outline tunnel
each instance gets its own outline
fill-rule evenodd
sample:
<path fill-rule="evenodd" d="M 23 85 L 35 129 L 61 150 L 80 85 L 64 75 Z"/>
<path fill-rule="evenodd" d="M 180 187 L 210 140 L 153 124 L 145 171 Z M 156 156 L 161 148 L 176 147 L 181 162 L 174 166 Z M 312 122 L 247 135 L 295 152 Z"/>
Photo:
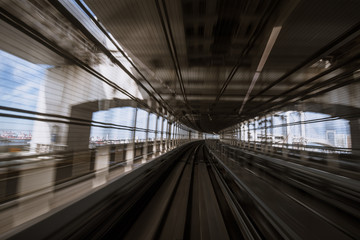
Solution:
<path fill-rule="evenodd" d="M 2 0 L 0 7 L 0 239 L 165 239 L 360 239 L 360 2 L 349 0 L 314 1 L 298 0 L 62 0 Z"/>

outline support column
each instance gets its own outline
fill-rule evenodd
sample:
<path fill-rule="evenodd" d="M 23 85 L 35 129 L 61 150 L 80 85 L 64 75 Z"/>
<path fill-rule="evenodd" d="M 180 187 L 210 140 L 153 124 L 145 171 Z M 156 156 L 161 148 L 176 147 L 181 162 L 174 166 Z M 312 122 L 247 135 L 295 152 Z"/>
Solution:
<path fill-rule="evenodd" d="M 356 119 L 352 119 L 349 121 L 350 125 L 351 144 L 352 154 L 357 155 L 355 156 L 360 156 L 360 119 L 358 118 Z M 358 167 L 359 165 L 360 163 L 358 163 Z"/>
<path fill-rule="evenodd" d="M 253 143 L 254 143 L 253 149 L 256 150 L 256 120 L 254 117 L 253 124 L 253 131 L 254 139 Z"/>
<path fill-rule="evenodd" d="M 73 151 L 73 158 L 71 163 L 73 166 L 71 176 L 79 176 L 87 173 L 90 169 L 90 159 L 89 142 L 91 129 L 91 125 L 81 126 L 73 124 L 69 124 L 68 129 L 67 138 L 67 142 L 68 150 Z M 87 111 L 82 108 L 84 107 L 73 107 L 71 110 L 71 118 L 83 118 L 87 119 L 91 121 L 93 112 L 91 110 Z"/>
<path fill-rule="evenodd" d="M 271 114 L 270 117 L 270 135 L 271 137 L 269 149 L 270 152 L 273 152 L 273 147 L 274 131 L 274 127 L 273 114 Z"/>
<path fill-rule="evenodd" d="M 178 123 L 174 122 L 172 136 L 172 144 L 173 142 L 172 146 L 173 148 L 176 147 L 176 124 Z"/>
<path fill-rule="evenodd" d="M 135 157 L 135 153 L 136 149 L 135 148 L 136 144 L 135 143 L 136 129 L 137 115 L 138 109 L 136 108 L 134 112 L 133 121 L 133 126 L 131 138 L 131 142 L 127 145 L 126 154 L 126 161 L 127 163 L 125 167 L 125 171 L 128 171 L 132 169 L 133 162 Z"/>
<path fill-rule="evenodd" d="M 240 148 L 242 145 L 242 133 L 243 135 L 242 128 L 242 123 L 240 123 L 239 126 L 239 134 Z"/>
<path fill-rule="evenodd" d="M 236 145 L 236 124 L 233 128 L 232 133 L 232 145 Z"/>
<path fill-rule="evenodd" d="M 153 151 L 156 157 L 158 155 L 157 148 L 158 132 L 158 125 L 159 117 L 157 114 L 156 117 L 157 115 L 156 120 L 155 134 L 153 147 Z"/>
<path fill-rule="evenodd" d="M 176 126 L 176 122 L 173 123 L 172 134 L 172 147 L 173 149 L 176 145 L 176 141 L 175 143 L 176 139 L 175 141 Z"/>
<path fill-rule="evenodd" d="M 284 116 L 285 119 L 284 120 L 286 126 L 285 129 L 285 134 L 284 138 L 285 136 L 284 143 L 286 144 L 286 148 L 285 150 L 283 147 L 282 152 L 283 157 L 287 157 L 288 155 L 289 149 L 288 151 L 289 146 L 290 132 L 290 127 L 289 125 L 290 121 L 290 117 L 289 112 L 286 112 Z"/>
<path fill-rule="evenodd" d="M 168 120 L 165 126 L 164 141 L 164 147 L 163 152 L 166 152 L 168 148 L 168 139 L 169 127 L 169 123 Z"/>
<path fill-rule="evenodd" d="M 267 152 L 267 147 L 268 139 L 268 135 L 267 130 L 268 132 L 267 125 L 267 117 L 265 114 L 265 121 L 264 119 L 265 127 L 264 125 L 265 129 L 265 145 L 264 152 Z"/>
<path fill-rule="evenodd" d="M 168 120 L 167 127 L 168 125 L 167 129 L 168 129 L 167 133 L 167 137 L 166 150 L 168 151 L 170 148 L 170 138 L 171 128 L 171 124 Z"/>
<path fill-rule="evenodd" d="M 169 123 L 169 127 L 168 138 L 168 149 L 170 150 L 172 147 L 172 139 L 171 141 L 172 128 L 173 124 L 171 123 Z"/>
<path fill-rule="evenodd" d="M 300 123 L 301 121 L 300 125 L 301 141 L 301 143 L 305 144 L 306 134 L 304 120 L 305 122 L 305 116 L 303 111 L 301 111 L 299 112 L 300 116 Z"/>
<path fill-rule="evenodd" d="M 162 118 L 161 125 L 161 130 L 160 145 L 160 153 L 163 153 L 164 149 L 163 148 L 163 137 L 164 123 L 164 118 Z"/>
<path fill-rule="evenodd" d="M 54 159 L 48 159 L 48 160 L 37 163 L 21 165 L 17 167 L 18 177 L 12 178 L 13 182 L 17 182 L 17 190 L 16 194 L 20 197 L 23 197 L 27 195 L 43 193 L 44 195 L 37 200 L 35 205 L 33 201 L 19 201 L 13 209 L 9 208 L 9 214 L 6 213 L 7 209 L 5 208 L 2 213 L 4 217 L 0 217 L 2 221 L 9 221 L 16 226 L 47 212 L 51 209 L 52 202 L 54 197 L 54 184 L 56 165 Z"/>
<path fill-rule="evenodd" d="M 287 139 L 286 144 L 287 142 L 287 148 L 289 148 L 289 144 L 293 142 L 289 140 L 291 140 L 291 136 L 290 125 L 289 126 L 290 122 L 290 114 L 288 111 L 286 114 L 286 129 Z"/>
<path fill-rule="evenodd" d="M 91 127 L 90 125 L 83 126 L 73 124 L 69 124 L 67 138 L 67 144 L 69 151 L 70 149 L 76 151 L 81 150 L 85 150 L 89 148 L 89 143 Z M 79 106 L 81 107 L 72 107 L 70 117 L 73 118 L 78 118 L 85 119 L 91 121 L 93 112 L 91 111 L 84 111 L 83 107 Z"/>
<path fill-rule="evenodd" d="M 299 112 L 300 118 L 300 145 L 302 148 L 300 149 L 301 153 L 301 159 L 306 161 L 308 153 L 305 148 L 306 142 L 305 126 L 304 121 L 305 119 L 304 112 L 302 111 Z"/>
<path fill-rule="evenodd" d="M 176 129 L 176 136 L 175 134 L 176 140 L 176 146 L 180 145 L 179 144 L 180 139 L 178 138 L 180 138 L 179 133 L 179 125 L 177 122 Z"/>
<path fill-rule="evenodd" d="M 99 147 L 96 152 L 95 164 L 94 168 L 95 172 L 95 177 L 93 180 L 93 188 L 94 188 L 106 183 L 109 174 L 109 170 L 110 156 L 109 152 L 110 152 L 111 145 L 104 145 L 106 146 Z M 126 169 L 127 165 L 125 168 Z"/>
<path fill-rule="evenodd" d="M 236 146 L 239 146 L 239 138 L 240 140 L 239 132 L 240 134 L 239 128 L 239 124 L 236 124 Z"/>
<path fill-rule="evenodd" d="M 250 128 L 250 121 L 247 121 L 247 126 L 248 130 L 247 128 L 248 139 L 246 140 L 248 140 L 248 144 L 247 148 L 250 148 L 250 135 L 251 137 Z"/>
<path fill-rule="evenodd" d="M 178 138 L 180 138 L 179 134 L 180 134 L 179 124 L 177 122 L 176 129 L 176 136 L 175 134 L 176 140 L 176 146 L 178 146 L 180 141 L 180 139 Z"/>
<path fill-rule="evenodd" d="M 150 112 L 148 112 L 147 116 L 146 133 L 145 138 L 145 142 L 143 152 L 142 163 L 145 163 L 148 158 L 148 142 L 149 128 Z"/>

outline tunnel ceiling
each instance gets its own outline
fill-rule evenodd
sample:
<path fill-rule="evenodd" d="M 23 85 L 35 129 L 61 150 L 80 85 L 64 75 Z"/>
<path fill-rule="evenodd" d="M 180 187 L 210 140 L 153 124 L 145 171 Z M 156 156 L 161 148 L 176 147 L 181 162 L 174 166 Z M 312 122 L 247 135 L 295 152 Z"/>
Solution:
<path fill-rule="evenodd" d="M 309 1 L 291 0 L 240 0 L 121 0 L 84 0 L 102 24 L 122 46 L 154 88 L 159 93 L 171 112 L 181 121 L 191 127 L 204 132 L 217 132 L 240 121 L 257 115 L 261 112 L 279 108 L 285 105 L 304 100 L 316 91 L 324 90 L 328 85 L 349 81 L 359 62 L 356 55 L 347 53 L 359 52 L 359 44 L 360 1 L 328 0 Z"/>

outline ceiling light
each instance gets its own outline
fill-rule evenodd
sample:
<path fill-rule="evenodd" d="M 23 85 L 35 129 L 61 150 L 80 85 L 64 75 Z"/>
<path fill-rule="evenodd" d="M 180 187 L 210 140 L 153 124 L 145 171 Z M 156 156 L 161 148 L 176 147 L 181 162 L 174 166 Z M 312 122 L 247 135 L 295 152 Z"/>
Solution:
<path fill-rule="evenodd" d="M 330 61 L 328 60 L 326 60 L 325 63 L 325 69 L 329 68 L 331 65 Z"/>
<path fill-rule="evenodd" d="M 263 53 L 259 63 L 256 71 L 251 82 L 250 86 L 244 99 L 241 107 L 239 111 L 239 113 L 240 115 L 242 111 L 246 102 L 250 95 L 255 84 L 258 79 L 265 64 L 272 49 L 279 34 L 281 30 L 282 26 L 277 26 L 275 27 L 274 27 L 271 33 Z"/>
<path fill-rule="evenodd" d="M 261 72 L 264 66 L 271 51 L 280 32 L 282 27 L 281 26 L 277 26 L 275 27 L 274 27 L 271 33 L 268 41 L 264 51 L 261 58 L 258 66 L 257 69 L 258 72 Z"/>

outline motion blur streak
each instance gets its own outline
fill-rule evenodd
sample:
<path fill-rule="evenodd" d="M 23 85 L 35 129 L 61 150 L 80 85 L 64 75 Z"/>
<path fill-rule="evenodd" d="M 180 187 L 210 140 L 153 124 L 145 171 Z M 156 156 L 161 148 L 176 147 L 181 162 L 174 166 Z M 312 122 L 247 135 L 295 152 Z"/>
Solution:
<path fill-rule="evenodd" d="M 49 0 L 0 0 L 0 239 L 29 239 L 143 239 L 359 239 L 360 199 L 360 1 L 342 0 L 267 0 Z"/>

